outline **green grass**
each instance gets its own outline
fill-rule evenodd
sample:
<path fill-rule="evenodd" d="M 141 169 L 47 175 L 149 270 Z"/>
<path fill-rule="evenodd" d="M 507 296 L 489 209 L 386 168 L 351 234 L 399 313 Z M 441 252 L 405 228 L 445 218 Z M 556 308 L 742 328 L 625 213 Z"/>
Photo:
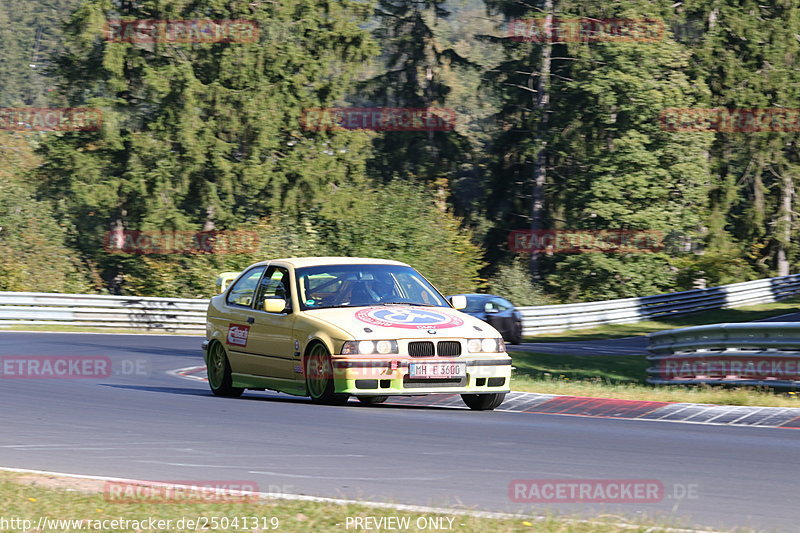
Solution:
<path fill-rule="evenodd" d="M 705 403 L 725 405 L 741 405 L 787 407 L 800 407 L 800 395 L 794 392 L 778 392 L 765 388 L 729 388 L 705 386 L 654 386 L 646 383 L 648 362 L 644 356 L 581 356 L 549 354 L 530 352 L 511 352 L 514 368 L 511 384 L 512 391 L 622 399 L 675 402 Z"/>
<path fill-rule="evenodd" d="M 646 518 L 606 515 L 597 518 L 578 520 L 567 517 L 552 515 L 535 518 L 488 518 L 442 513 L 397 511 L 390 508 L 377 508 L 364 505 L 281 500 L 262 500 L 257 503 L 194 504 L 188 503 L 119 503 L 108 501 L 103 497 L 103 482 L 4 472 L 0 472 L 0 516 L 6 520 L 14 518 L 31 520 L 35 529 L 40 517 L 69 520 L 90 520 L 83 529 L 74 526 L 42 530 L 47 532 L 100 531 L 91 526 L 99 520 L 125 519 L 142 521 L 150 518 L 173 521 L 170 529 L 144 529 L 144 531 L 167 531 L 174 533 L 195 530 L 177 527 L 178 520 L 202 517 L 234 518 L 243 516 L 254 517 L 277 517 L 280 526 L 274 531 L 293 533 L 346 531 L 347 517 L 411 517 L 411 527 L 402 531 L 435 531 L 431 529 L 418 529 L 414 523 L 419 517 L 437 517 L 452 518 L 452 530 L 461 533 L 502 533 L 506 532 L 577 533 L 654 532 L 667 527 L 681 527 L 673 520 L 667 519 L 652 521 Z M 272 529 L 243 528 L 229 528 L 205 529 L 205 531 L 229 531 L 266 532 Z M 106 531 L 132 532 L 137 530 L 133 527 L 101 530 Z M 620 527 L 620 523 L 631 524 L 631 527 Z M 372 529 L 369 531 L 388 531 L 388 529 Z"/>
<path fill-rule="evenodd" d="M 768 303 L 732 309 L 722 309 L 706 311 L 668 318 L 625 324 L 608 325 L 582 330 L 572 330 L 559 333 L 550 333 L 526 337 L 525 342 L 562 342 L 611 339 L 615 338 L 642 335 L 658 331 L 699 325 L 714 324 L 730 322 L 748 322 L 794 312 L 800 312 L 800 296 L 778 302 Z"/>

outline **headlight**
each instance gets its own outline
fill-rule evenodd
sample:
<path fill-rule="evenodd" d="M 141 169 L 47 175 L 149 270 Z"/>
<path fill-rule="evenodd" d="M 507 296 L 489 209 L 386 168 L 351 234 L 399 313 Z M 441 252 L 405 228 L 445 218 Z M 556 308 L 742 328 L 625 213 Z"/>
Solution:
<path fill-rule="evenodd" d="M 505 344 L 502 339 L 490 338 L 483 339 L 469 339 L 467 343 L 468 351 L 471 353 L 492 353 L 505 352 Z"/>
<path fill-rule="evenodd" d="M 368 341 L 359 341 L 357 347 L 359 354 L 369 354 L 375 352 L 375 343 L 372 341 L 366 340 Z"/>
<path fill-rule="evenodd" d="M 346 341 L 343 346 L 341 352 L 342 355 L 369 355 L 378 354 L 382 355 L 395 354 L 399 353 L 397 341 L 393 340 L 384 340 L 374 341 L 367 340 L 363 341 Z"/>
<path fill-rule="evenodd" d="M 376 352 L 380 354 L 386 354 L 397 353 L 398 351 L 397 345 L 396 341 L 391 341 L 383 340 L 376 343 Z"/>

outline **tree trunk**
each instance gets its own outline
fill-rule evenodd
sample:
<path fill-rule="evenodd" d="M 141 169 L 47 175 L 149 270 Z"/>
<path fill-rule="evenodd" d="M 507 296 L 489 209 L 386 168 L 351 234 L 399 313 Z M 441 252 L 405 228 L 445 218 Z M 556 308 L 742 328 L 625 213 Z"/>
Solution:
<path fill-rule="evenodd" d="M 778 276 L 786 276 L 790 274 L 790 265 L 788 257 L 788 249 L 791 243 L 792 225 L 792 210 L 794 195 L 794 185 L 791 174 L 788 170 L 785 170 L 782 176 L 781 203 L 781 209 L 778 227 L 778 241 L 777 266 Z"/>
<path fill-rule="evenodd" d="M 531 230 L 542 230 L 545 204 L 546 160 L 546 138 L 549 104 L 550 77 L 552 48 L 553 0 L 543 0 L 543 10 L 545 14 L 544 39 L 541 50 L 541 64 L 536 85 L 536 92 L 534 106 L 539 112 L 539 118 L 534 139 L 537 152 L 534 164 L 533 175 L 531 214 Z M 535 281 L 541 280 L 540 252 L 535 250 L 531 253 L 530 264 L 530 272 Z"/>

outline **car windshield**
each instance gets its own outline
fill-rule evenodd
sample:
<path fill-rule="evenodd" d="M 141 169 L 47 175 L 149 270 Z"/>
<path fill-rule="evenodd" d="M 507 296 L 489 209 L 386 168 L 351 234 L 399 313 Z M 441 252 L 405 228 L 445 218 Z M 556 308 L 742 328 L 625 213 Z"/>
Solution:
<path fill-rule="evenodd" d="M 296 270 L 300 307 L 305 310 L 339 307 L 353 307 L 379 305 L 412 305 L 442 307 L 449 307 L 449 303 L 430 283 L 411 267 L 399 265 L 369 264 L 365 265 L 330 265 L 300 268 Z"/>

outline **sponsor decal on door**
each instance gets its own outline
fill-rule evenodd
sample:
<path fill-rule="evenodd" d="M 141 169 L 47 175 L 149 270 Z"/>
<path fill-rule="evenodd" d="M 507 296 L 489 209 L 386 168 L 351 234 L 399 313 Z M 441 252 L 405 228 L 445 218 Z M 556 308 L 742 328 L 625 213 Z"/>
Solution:
<path fill-rule="evenodd" d="M 230 324 L 228 330 L 226 343 L 229 345 L 246 346 L 249 334 L 250 326 L 235 324 Z"/>

